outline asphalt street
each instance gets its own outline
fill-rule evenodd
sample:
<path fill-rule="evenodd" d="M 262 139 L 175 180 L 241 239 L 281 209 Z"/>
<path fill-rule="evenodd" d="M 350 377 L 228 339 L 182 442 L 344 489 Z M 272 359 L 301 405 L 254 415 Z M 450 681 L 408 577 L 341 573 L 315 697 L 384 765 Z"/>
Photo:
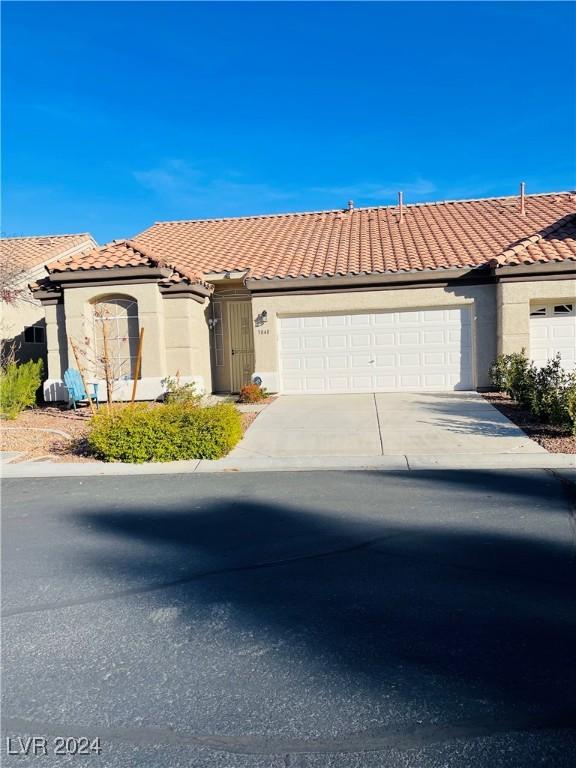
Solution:
<path fill-rule="evenodd" d="M 199 768 L 374 768 L 484 768 L 576 765 L 576 557 L 573 489 L 552 473 L 543 471 L 316 472 L 6 480 L 2 497 L 3 765 Z M 72 737 L 94 746 L 90 755 L 71 754 L 81 742 L 67 742 L 68 754 L 55 754 L 57 737 Z M 42 737 L 46 755 L 23 754 L 31 736 Z"/>

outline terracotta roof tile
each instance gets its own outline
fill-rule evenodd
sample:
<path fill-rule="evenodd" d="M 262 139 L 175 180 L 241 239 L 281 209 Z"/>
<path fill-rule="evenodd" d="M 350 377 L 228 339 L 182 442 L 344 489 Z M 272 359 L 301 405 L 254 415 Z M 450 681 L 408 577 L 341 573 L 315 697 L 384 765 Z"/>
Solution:
<path fill-rule="evenodd" d="M 155 255 L 149 246 L 134 240 L 115 240 L 103 246 L 78 255 L 48 264 L 48 271 L 53 275 L 65 272 L 69 272 L 144 266 L 166 268 L 172 270 L 171 274 L 159 282 L 167 284 L 185 281 L 190 284 L 205 284 L 201 275 L 186 264 L 176 267 L 170 260 Z"/>
<path fill-rule="evenodd" d="M 248 269 L 251 278 L 288 278 L 446 269 L 487 265 L 527 238 L 537 237 L 529 250 L 530 263 L 576 257 L 576 248 L 572 239 L 564 240 L 562 246 L 553 244 L 553 235 L 542 237 L 543 232 L 576 211 L 576 193 L 553 193 L 526 196 L 526 214 L 521 213 L 518 197 L 405 205 L 401 224 L 398 206 L 250 217 L 229 219 L 158 222 L 137 237 L 138 242 L 151 248 L 158 257 L 168 259 L 180 269 L 185 266 L 201 274 Z"/>
<path fill-rule="evenodd" d="M 28 270 L 57 258 L 71 249 L 89 250 L 95 246 L 95 241 L 89 233 L 49 236 L 2 238 L 0 242 L 0 256 L 14 261 L 20 265 L 22 269 Z"/>
<path fill-rule="evenodd" d="M 250 277 L 260 279 L 388 273 L 557 261 L 576 258 L 576 193 L 554 193 L 526 196 L 525 214 L 521 213 L 518 198 L 498 198 L 413 205 L 404 206 L 402 224 L 397 206 L 211 220 L 198 220 L 157 223 L 133 240 L 114 241 L 103 247 L 50 265 L 50 272 L 145 266 L 165 266 L 174 271 L 164 282 L 202 283 L 208 273 L 247 270 Z"/>
<path fill-rule="evenodd" d="M 495 266 L 513 266 L 523 264 L 529 264 L 545 262 L 563 261 L 567 259 L 576 259 L 576 215 L 568 215 L 551 226 L 544 229 L 538 233 L 512 244 L 495 259 Z"/>

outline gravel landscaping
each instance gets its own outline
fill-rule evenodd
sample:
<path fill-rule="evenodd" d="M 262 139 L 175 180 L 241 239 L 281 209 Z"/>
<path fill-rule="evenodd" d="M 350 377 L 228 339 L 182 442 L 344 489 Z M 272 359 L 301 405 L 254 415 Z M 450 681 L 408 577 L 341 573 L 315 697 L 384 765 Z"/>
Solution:
<path fill-rule="evenodd" d="M 576 454 L 576 436 L 572 435 L 568 429 L 540 422 L 535 416 L 504 393 L 482 393 L 485 399 L 525 432 L 527 436 L 534 440 L 551 453 Z"/>
<path fill-rule="evenodd" d="M 88 432 L 91 413 L 89 407 L 79 407 L 77 411 L 48 406 L 23 411 L 15 420 L 2 420 L 0 428 L 0 451 L 20 451 L 21 455 L 10 463 L 44 460 L 58 463 L 65 462 L 101 462 L 86 453 L 85 441 Z M 257 417 L 257 412 L 243 412 L 240 406 L 243 433 Z"/>

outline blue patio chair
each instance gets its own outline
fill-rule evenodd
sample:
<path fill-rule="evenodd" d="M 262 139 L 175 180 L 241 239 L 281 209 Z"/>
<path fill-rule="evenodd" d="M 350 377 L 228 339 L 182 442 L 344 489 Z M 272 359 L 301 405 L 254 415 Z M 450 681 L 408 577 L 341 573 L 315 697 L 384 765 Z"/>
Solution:
<path fill-rule="evenodd" d="M 71 368 L 64 373 L 64 381 L 68 391 L 70 407 L 72 407 L 76 410 L 77 403 L 88 402 L 91 400 L 95 401 L 98 408 L 97 385 L 94 385 L 95 392 L 91 395 L 88 395 L 85 390 L 79 371 Z"/>

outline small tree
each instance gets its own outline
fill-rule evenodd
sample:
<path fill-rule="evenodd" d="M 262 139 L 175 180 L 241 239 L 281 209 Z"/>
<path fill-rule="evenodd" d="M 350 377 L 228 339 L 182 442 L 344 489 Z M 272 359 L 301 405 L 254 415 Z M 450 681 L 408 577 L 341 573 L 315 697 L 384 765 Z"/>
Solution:
<path fill-rule="evenodd" d="M 110 409 L 114 394 L 120 384 L 132 375 L 132 371 L 126 371 L 126 359 L 114 353 L 110 336 L 109 325 L 110 315 L 109 311 L 104 304 L 95 304 L 93 311 L 93 316 L 96 332 L 94 339 L 85 336 L 82 344 L 72 338 L 71 342 L 80 372 L 84 377 L 88 371 L 97 378 L 105 381 L 107 397 L 107 408 Z M 113 339 L 116 344 L 123 344 L 129 341 L 127 336 Z"/>

